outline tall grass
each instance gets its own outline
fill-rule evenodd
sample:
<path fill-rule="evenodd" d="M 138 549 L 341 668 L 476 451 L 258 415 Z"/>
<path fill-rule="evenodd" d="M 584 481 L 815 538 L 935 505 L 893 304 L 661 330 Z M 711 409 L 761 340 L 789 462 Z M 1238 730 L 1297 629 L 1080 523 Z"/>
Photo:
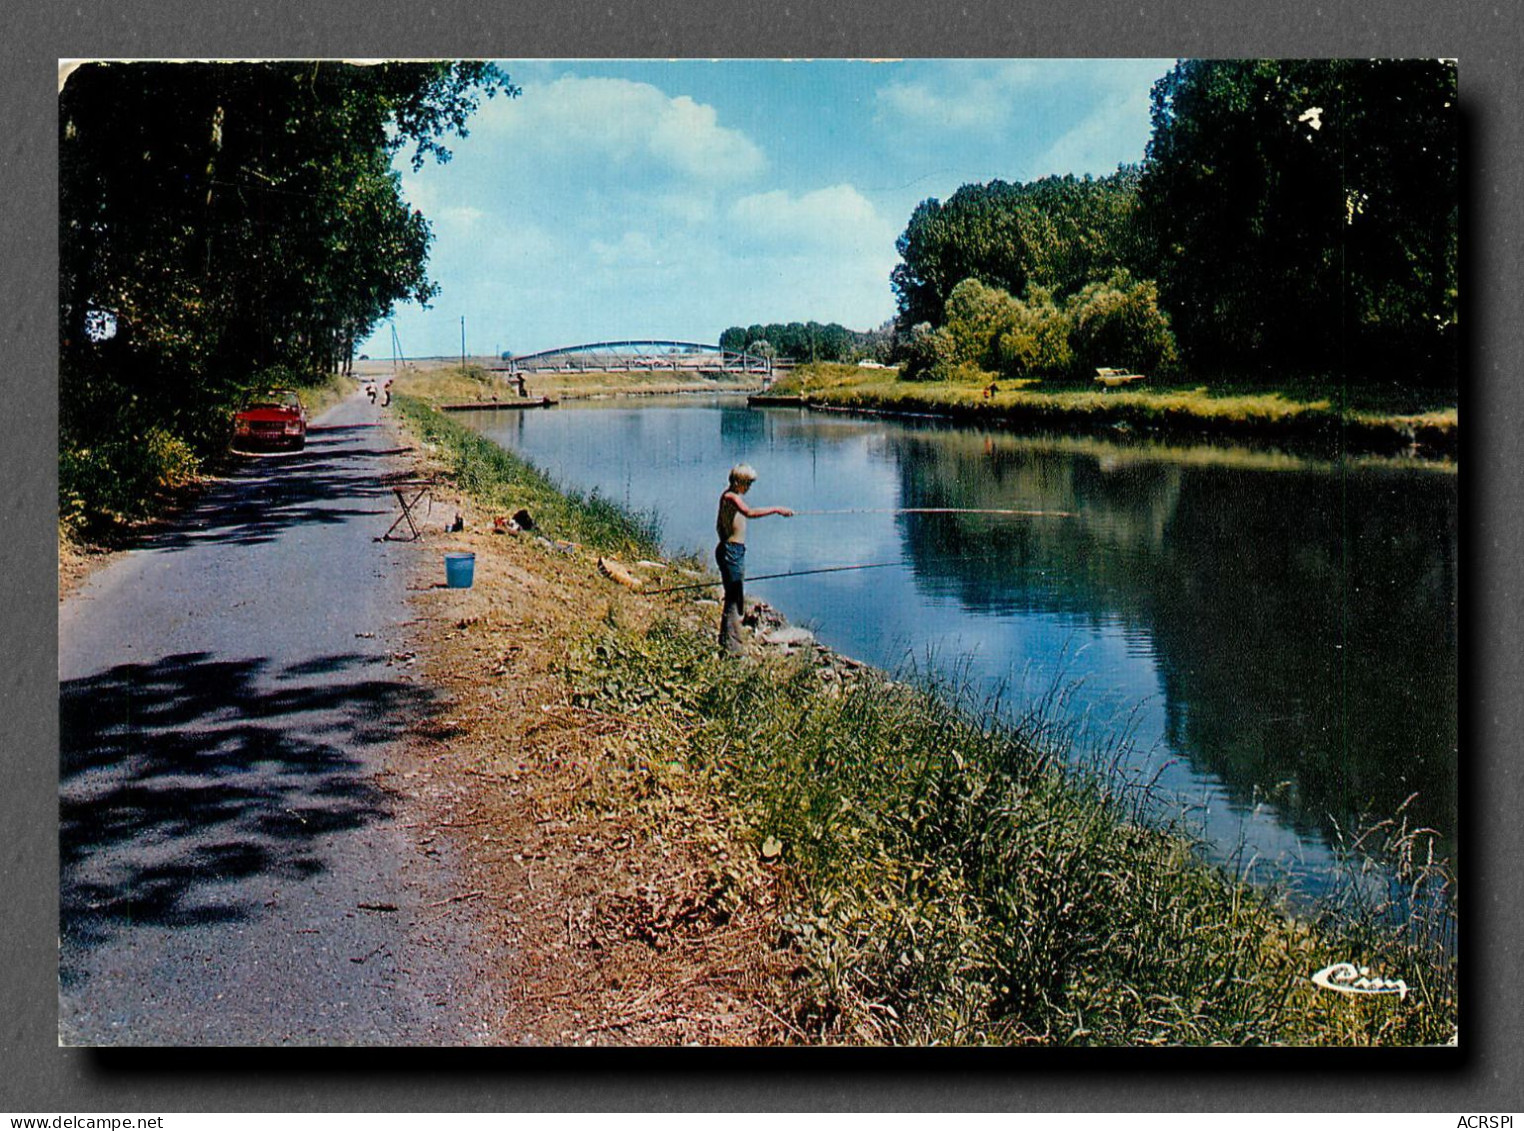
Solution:
<path fill-rule="evenodd" d="M 298 374 L 295 380 L 279 381 L 274 374 L 265 374 L 267 386 L 274 388 L 291 386 L 297 389 L 310 419 L 314 419 L 345 399 L 355 391 L 356 379 L 338 373 L 307 374 L 304 379 Z"/>
<path fill-rule="evenodd" d="M 399 370 L 379 372 L 373 379 L 381 382 L 392 378 L 394 395 L 413 396 L 436 403 L 483 401 L 516 395 L 515 389 L 504 379 L 478 364 L 419 364 L 409 363 Z"/>
<path fill-rule="evenodd" d="M 1267 897 L 1206 863 L 1190 841 L 1143 824 L 1139 800 L 1101 774 L 1075 771 L 1060 755 L 1057 732 L 1033 724 L 1017 730 L 950 687 L 930 691 L 878 676 L 835 672 L 801 660 L 715 663 L 711 644 L 675 622 L 663 620 L 645 632 L 608 626 L 568 664 L 575 698 L 584 706 L 638 713 L 652 737 L 635 751 L 620 747 L 642 789 L 655 789 L 674 764 L 722 796 L 761 858 L 783 864 L 785 942 L 799 956 L 789 1002 L 793 1024 L 814 1040 L 877 1043 L 1258 1044 L 1406 1044 L 1443 1042 L 1455 1033 L 1454 969 L 1433 949 L 1387 934 L 1294 920 Z M 1414 986 L 1406 998 L 1342 995 L 1314 987 L 1312 973 L 1345 960 Z"/>
<path fill-rule="evenodd" d="M 432 446 L 459 488 L 475 497 L 481 505 L 507 515 L 526 508 L 533 518 L 536 531 L 552 538 L 580 543 L 603 553 L 630 556 L 650 556 L 660 553 L 660 517 L 653 513 L 634 513 L 595 491 L 588 493 L 565 490 L 528 461 L 504 449 L 417 397 L 399 396 L 393 402 L 423 443 Z"/>

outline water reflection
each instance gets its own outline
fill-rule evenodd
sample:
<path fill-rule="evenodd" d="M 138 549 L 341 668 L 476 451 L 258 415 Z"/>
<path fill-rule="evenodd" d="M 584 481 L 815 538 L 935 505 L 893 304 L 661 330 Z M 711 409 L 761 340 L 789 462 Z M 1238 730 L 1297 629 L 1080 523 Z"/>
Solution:
<path fill-rule="evenodd" d="M 1453 830 L 1456 697 L 1454 476 L 1442 472 L 1385 467 L 1245 469 L 1228 463 L 1186 465 L 1120 452 L 1062 453 L 1016 439 L 942 434 L 893 438 L 907 506 L 997 507 L 1013 503 L 1074 512 L 1077 520 L 1016 523 L 960 517 L 939 521 L 906 516 L 907 550 L 925 569 L 956 577 L 964 606 L 996 615 L 1067 610 L 1112 618 L 1147 637 L 1164 699 L 1164 742 L 1221 781 L 1231 799 L 1246 805 L 1265 798 L 1299 831 L 1331 831 L 1332 822 L 1392 814 L 1413 793 L 1413 818 L 1448 831 Z"/>
<path fill-rule="evenodd" d="M 1284 872 L 1316 890 L 1338 830 L 1392 814 L 1413 794 L 1409 816 L 1454 837 L 1456 748 L 1456 486 L 1451 472 L 1391 463 L 1319 464 L 1272 453 L 1034 439 L 972 429 L 783 410 L 758 411 L 718 400 L 707 403 L 603 403 L 548 413 L 482 414 L 480 426 L 565 481 L 661 512 L 672 548 L 707 550 L 725 469 L 742 459 L 759 467 L 756 504 L 857 513 L 761 523 L 752 536 L 751 572 L 778 572 L 865 561 L 900 561 L 897 568 L 759 583 L 752 589 L 844 651 L 889 667 L 913 659 L 957 663 L 988 687 L 1004 684 L 1039 692 L 1058 682 L 1076 685 L 1069 704 L 1100 735 L 1125 724 L 1136 743 L 1130 770 L 1190 810 L 1220 859 L 1260 858 L 1264 873 Z M 896 508 L 1033 509 L 1043 516 L 890 514 Z"/>

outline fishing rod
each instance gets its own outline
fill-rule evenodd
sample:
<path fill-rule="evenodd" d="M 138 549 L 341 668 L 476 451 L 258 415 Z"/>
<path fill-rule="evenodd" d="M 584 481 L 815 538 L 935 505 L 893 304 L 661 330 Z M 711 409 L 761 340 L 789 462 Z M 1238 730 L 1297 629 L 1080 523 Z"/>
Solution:
<path fill-rule="evenodd" d="M 910 565 L 909 561 L 902 559 L 897 561 L 824 567 L 752 576 L 748 576 L 743 580 L 750 582 L 829 573 L 843 572 Z M 651 595 L 718 586 L 722 584 L 720 579 L 652 589 L 636 589 L 642 593 Z M 995 560 L 991 555 L 951 555 L 937 558 L 944 561 L 980 561 Z M 620 580 L 609 564 L 600 559 L 600 568 L 608 576 Z M 1046 570 L 1035 570 L 1039 573 L 1046 573 Z M 1030 569 L 1019 572 L 1035 572 Z"/>
<path fill-rule="evenodd" d="M 903 560 L 890 562 L 834 566 L 745 577 L 746 582 L 776 579 L 818 574 L 882 568 L 904 564 Z M 648 590 L 643 589 L 638 591 L 651 595 L 719 586 L 721 582 L 717 580 L 693 583 Z"/>
<path fill-rule="evenodd" d="M 857 514 L 984 514 L 1032 517 L 1075 518 L 1072 512 L 984 508 L 923 507 L 919 508 L 866 508 L 803 510 L 791 512 L 796 516 L 823 516 Z M 652 595 L 715 587 L 721 582 L 705 581 L 645 590 L 627 570 L 600 558 L 599 567 L 604 574 L 634 590 Z M 881 568 L 907 564 L 902 560 L 890 562 L 845 565 L 758 575 L 746 578 L 748 582 Z"/>
<path fill-rule="evenodd" d="M 936 507 L 913 507 L 909 508 L 869 508 L 802 510 L 793 511 L 794 516 L 820 516 L 862 514 L 981 514 L 1032 517 L 1076 518 L 1073 512 L 1008 509 Z"/>

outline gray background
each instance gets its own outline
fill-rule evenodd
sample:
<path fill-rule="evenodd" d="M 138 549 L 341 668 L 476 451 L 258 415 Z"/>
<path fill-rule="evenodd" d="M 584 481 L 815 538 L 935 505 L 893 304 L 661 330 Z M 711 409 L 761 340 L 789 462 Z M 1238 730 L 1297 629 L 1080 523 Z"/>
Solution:
<path fill-rule="evenodd" d="M 446 0 L 309 4 L 288 0 L 205 0 L 201 3 L 83 2 L 7 15 L 0 71 L 7 127 L 0 139 L 3 198 L 0 402 L 4 476 L 0 480 L 0 608 L 5 609 L 0 726 L 0 1111 L 555 1110 L 1211 1110 L 1520 1111 L 1520 851 L 1517 677 L 1517 425 L 1520 403 L 1520 147 L 1518 11 L 1513 5 L 1416 0 L 1226 3 L 1219 0 L 1023 3 L 982 0 L 740 4 L 713 0 L 555 0 L 502 6 Z M 1233 1050 L 1066 1052 L 1005 1050 L 634 1052 L 487 1050 L 97 1052 L 56 1048 L 56 929 L 56 62 L 60 58 L 747 56 L 975 56 L 1438 56 L 1458 58 L 1466 121 L 1464 291 L 1470 365 L 1463 393 L 1463 865 L 1465 882 L 1462 1049 L 1381 1051 Z"/>

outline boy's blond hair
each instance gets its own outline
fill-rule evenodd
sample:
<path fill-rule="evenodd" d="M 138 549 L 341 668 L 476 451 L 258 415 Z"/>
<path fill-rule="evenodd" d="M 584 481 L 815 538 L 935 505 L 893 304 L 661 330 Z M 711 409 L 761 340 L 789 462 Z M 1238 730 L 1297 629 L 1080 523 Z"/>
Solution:
<path fill-rule="evenodd" d="M 738 464 L 729 471 L 729 481 L 731 486 L 735 487 L 743 483 L 749 484 L 755 482 L 758 476 L 756 472 L 749 464 Z"/>

